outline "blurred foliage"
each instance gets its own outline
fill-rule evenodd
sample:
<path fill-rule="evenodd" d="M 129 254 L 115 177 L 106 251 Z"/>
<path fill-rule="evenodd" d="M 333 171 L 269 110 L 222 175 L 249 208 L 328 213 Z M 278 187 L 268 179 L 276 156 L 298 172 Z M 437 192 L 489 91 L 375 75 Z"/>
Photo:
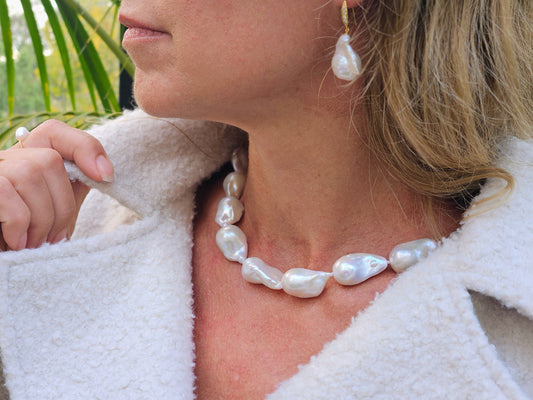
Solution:
<path fill-rule="evenodd" d="M 56 118 L 82 129 L 103 117 L 113 117 L 120 114 L 118 99 L 118 76 L 123 69 L 133 76 L 134 66 L 121 48 L 120 25 L 117 20 L 119 0 L 87 0 L 83 1 L 69 0 L 8 0 L 0 0 L 1 39 L 0 44 L 0 147 L 11 144 L 14 130 L 19 126 L 26 126 L 29 130 L 48 118 Z M 20 3 L 23 13 L 12 12 L 14 3 Z"/>
<path fill-rule="evenodd" d="M 6 148 L 11 146 L 16 143 L 14 136 L 17 128 L 22 127 L 26 127 L 32 129 L 48 119 L 55 119 L 60 120 L 78 129 L 85 129 L 93 125 L 101 122 L 105 119 L 114 118 L 120 116 L 121 112 L 101 113 L 92 111 L 84 112 L 80 111 L 56 112 L 50 112 L 44 111 L 42 112 L 34 112 L 27 114 L 19 114 L 10 118 L 0 119 L 0 132 L 3 132 L 0 136 L 0 148 Z"/>

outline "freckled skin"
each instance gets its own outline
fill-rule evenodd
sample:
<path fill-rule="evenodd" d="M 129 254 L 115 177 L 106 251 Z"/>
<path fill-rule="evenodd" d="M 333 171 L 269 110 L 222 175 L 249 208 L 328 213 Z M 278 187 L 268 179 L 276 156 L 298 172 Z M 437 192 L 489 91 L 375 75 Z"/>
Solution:
<path fill-rule="evenodd" d="M 308 363 L 311 356 L 318 353 L 326 343 L 334 339 L 338 333 L 347 328 L 358 311 L 366 307 L 378 292 L 382 292 L 396 275 L 389 269 L 356 288 L 342 286 L 330 279 L 323 294 L 315 299 L 298 299 L 284 293 L 248 283 L 241 278 L 239 266 L 224 259 L 218 248 L 211 246 L 218 227 L 211 221 L 219 199 L 222 195 L 221 181 L 202 188 L 203 194 L 199 200 L 201 207 L 196 220 L 193 274 L 195 293 L 195 327 L 197 394 L 199 399 L 263 399 L 266 394 L 274 391 L 278 384 L 298 372 L 298 365 Z"/>
<path fill-rule="evenodd" d="M 149 46 L 129 42 L 126 48 L 136 64 L 135 90 L 137 101 L 150 113 L 161 116 L 175 116 L 232 122 L 251 112 L 261 112 L 274 96 L 311 96 L 316 101 L 316 90 L 309 91 L 310 77 L 314 74 L 323 77 L 329 65 L 317 65 L 317 60 L 327 56 L 335 37 L 339 19 L 338 10 L 335 6 L 323 7 L 325 0 L 311 0 L 291 2 L 276 0 L 261 1 L 215 0 L 198 1 L 155 0 L 148 3 L 137 0 L 124 0 L 121 7 L 121 14 L 134 18 L 155 28 L 170 33 L 167 38 Z"/>
<path fill-rule="evenodd" d="M 147 112 L 157 115 L 218 121 L 237 126 L 248 133 L 250 163 L 243 200 L 247 210 L 239 226 L 247 236 L 250 253 L 283 270 L 289 267 L 304 267 L 331 272 L 331 266 L 338 257 L 357 251 L 386 255 L 396 244 L 429 235 L 417 212 L 418 198 L 404 185 L 383 178 L 364 142 L 365 123 L 363 107 L 354 99 L 364 83 L 357 81 L 347 86 L 335 79 L 330 71 L 331 59 L 337 38 L 343 31 L 339 11 L 342 0 L 273 0 L 253 1 L 231 0 L 122 0 L 120 17 L 134 20 L 164 34 L 156 41 L 128 41 L 124 46 L 136 64 L 135 91 L 137 101 Z M 340 286 L 330 279 L 323 294 L 316 299 L 300 299 L 243 281 L 238 263 L 227 262 L 214 242 L 218 226 L 214 221 L 218 201 L 224 196 L 221 180 L 205 183 L 197 197 L 197 214 L 194 224 L 193 280 L 195 301 L 196 393 L 199 399 L 262 399 L 283 381 L 296 373 L 299 365 L 306 363 L 340 332 L 348 327 L 353 317 L 382 291 L 396 275 L 390 268 L 354 289 Z M 456 214 L 453 219 L 443 225 L 442 232 L 450 232 L 456 225 Z M 350 0 L 348 6 L 355 7 L 359 0 Z M 363 30 L 357 40 L 365 39 Z"/>

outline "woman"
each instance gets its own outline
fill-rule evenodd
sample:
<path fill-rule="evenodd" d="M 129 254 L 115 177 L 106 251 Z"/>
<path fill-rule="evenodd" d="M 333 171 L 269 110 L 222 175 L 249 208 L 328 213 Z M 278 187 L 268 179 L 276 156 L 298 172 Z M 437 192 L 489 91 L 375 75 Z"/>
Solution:
<path fill-rule="evenodd" d="M 3 274 L 9 291 L 2 320 L 11 331 L 1 341 L 8 389 L 21 398 L 248 398 L 370 398 L 524 398 L 532 395 L 532 356 L 531 239 L 526 208 L 533 197 L 532 145 L 529 139 L 532 120 L 531 5 L 527 2 L 348 1 L 343 13 L 341 0 L 243 2 L 212 0 L 201 2 L 123 0 L 119 18 L 129 29 L 122 43 L 136 64 L 135 93 L 138 104 L 152 116 L 214 121 L 237 127 L 248 134 L 248 168 L 235 161 L 238 172 L 248 171 L 240 202 L 247 208 L 239 222 L 230 218 L 241 209 L 238 204 L 217 215 L 218 202 L 227 195 L 240 196 L 222 182 L 228 170 L 205 181 L 192 199 L 198 184 L 224 162 L 239 140 L 232 129 L 182 120 L 156 120 L 138 112 L 93 130 L 111 157 L 94 138 L 55 122 L 43 124 L 2 156 L 3 198 L 0 214 L 4 239 L 11 249 L 35 248 L 46 242 L 62 242 L 73 228 L 77 206 L 88 191 L 82 183 L 71 184 L 60 161 L 73 160 L 90 179 L 112 182 L 109 192 L 142 216 L 164 214 L 157 228 L 173 236 L 175 251 L 166 253 L 165 243 L 139 242 L 151 256 L 177 257 L 178 264 L 166 275 L 148 263 L 135 274 L 105 275 L 105 269 L 63 268 L 15 268 L 7 255 Z M 347 254 L 368 252 L 376 265 L 403 268 L 391 252 L 397 245 L 427 238 L 442 242 L 425 260 L 418 256 L 434 242 L 409 246 L 419 262 L 400 276 L 390 267 L 356 286 L 339 285 L 343 277 L 329 275 L 336 260 Z M 96 227 L 94 197 L 80 215 L 78 236 Z M 47 257 L 73 257 L 76 240 L 29 251 L 47 251 Z M 252 285 L 241 278 L 239 262 L 248 281 L 263 278 L 264 285 Z M 300 284 L 311 273 L 317 286 Z M 284 274 L 297 266 L 312 271 Z M 178 291 L 164 298 L 162 286 Z M 244 256 L 239 240 L 249 244 Z M 264 268 L 261 259 L 280 271 Z M 143 324 L 133 323 L 142 314 Z"/>

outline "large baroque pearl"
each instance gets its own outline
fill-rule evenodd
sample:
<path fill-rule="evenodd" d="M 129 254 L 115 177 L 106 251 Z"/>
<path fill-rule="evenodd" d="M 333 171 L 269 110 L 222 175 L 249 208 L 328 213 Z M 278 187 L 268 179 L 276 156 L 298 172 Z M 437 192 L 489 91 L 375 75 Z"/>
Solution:
<path fill-rule="evenodd" d="M 232 172 L 226 176 L 223 182 L 223 188 L 226 196 L 231 197 L 240 198 L 244 189 L 245 184 L 246 180 L 246 175 L 241 172 Z"/>
<path fill-rule="evenodd" d="M 352 81 L 361 74 L 361 60 L 359 56 L 350 45 L 350 37 L 348 34 L 344 34 L 339 37 L 336 46 L 336 50 L 332 60 L 332 68 L 334 73 L 337 78 L 348 81 Z"/>
<path fill-rule="evenodd" d="M 245 235 L 239 227 L 232 225 L 228 225 L 219 229 L 216 235 L 216 242 L 219 248 L 228 260 L 243 263 L 247 257 L 247 240 Z"/>
<path fill-rule="evenodd" d="M 319 296 L 322 292 L 328 279 L 332 274 L 327 272 L 317 271 L 301 268 L 289 269 L 283 276 L 282 281 L 282 288 L 286 293 L 296 297 L 307 298 Z"/>
<path fill-rule="evenodd" d="M 234 224 L 240 220 L 243 214 L 244 210 L 244 206 L 237 198 L 233 197 L 224 197 L 219 201 L 216 214 L 215 219 L 218 225 L 223 226 L 230 225 Z"/>
<path fill-rule="evenodd" d="M 259 258 L 255 257 L 251 257 L 246 259 L 242 265 L 241 271 L 244 279 L 248 282 L 256 284 L 263 284 L 271 289 L 278 290 L 282 289 L 282 285 L 281 281 L 283 274 L 281 271 L 267 264 Z"/>
<path fill-rule="evenodd" d="M 436 242 L 430 239 L 421 239 L 400 244 L 393 248 L 390 254 L 389 259 L 391 266 L 395 272 L 400 273 L 404 271 L 408 268 L 417 263 L 422 259 L 428 256 L 431 251 L 435 250 L 437 246 Z"/>
<path fill-rule="evenodd" d="M 364 253 L 355 253 L 346 255 L 338 259 L 333 266 L 333 274 L 334 278 L 339 284 L 346 285 L 353 285 L 358 284 L 381 272 L 387 268 L 388 262 L 386 259 L 380 256 Z"/>

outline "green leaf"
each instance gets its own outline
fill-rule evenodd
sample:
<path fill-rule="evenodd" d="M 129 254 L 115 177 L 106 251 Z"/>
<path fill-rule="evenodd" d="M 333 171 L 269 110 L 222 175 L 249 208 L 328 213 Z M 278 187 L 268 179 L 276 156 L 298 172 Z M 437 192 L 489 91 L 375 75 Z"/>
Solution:
<path fill-rule="evenodd" d="M 17 128 L 23 126 L 31 130 L 46 120 L 51 118 L 60 120 L 75 128 L 82 129 L 86 129 L 95 124 L 101 123 L 105 120 L 115 118 L 121 115 L 121 113 L 110 113 L 86 112 L 69 111 L 65 112 L 43 112 L 24 115 L 18 115 L 3 119 L 0 119 L 0 148 L 4 149 L 13 145 L 16 141 L 14 135 Z"/>
<path fill-rule="evenodd" d="M 120 24 L 118 20 L 119 12 L 119 7 L 111 4 L 106 14 L 112 9 L 113 9 L 113 16 L 111 28 L 108 32 L 114 32 L 117 24 Z M 127 58 L 129 59 L 133 67 L 133 64 L 128 56 Z M 122 40 L 122 36 L 119 43 L 121 44 Z M 120 46 L 122 51 L 123 52 L 125 51 L 123 50 L 122 49 L 122 45 Z M 130 72 L 130 76 L 132 76 L 133 78 L 133 76 Z M 134 67 L 132 72 L 133 73 L 134 71 Z M 120 32 L 120 27 L 119 30 Z"/>
<path fill-rule="evenodd" d="M 78 17 L 75 10 L 70 5 L 70 1 L 66 0 L 56 0 L 58 6 L 78 54 L 85 76 L 87 83 L 91 80 L 87 74 L 89 74 L 98 93 L 105 112 L 120 111 L 120 108 L 106 71 L 98 54 L 84 27 Z"/>
<path fill-rule="evenodd" d="M 8 115 L 13 117 L 14 109 L 15 76 L 14 60 L 13 57 L 11 25 L 9 15 L 9 13 L 6 0 L 0 0 L 0 23 L 4 47 L 4 51 L 6 60 L 7 92 Z"/>
<path fill-rule="evenodd" d="M 98 107 L 96 99 L 95 89 L 91 73 L 88 66 L 85 58 L 81 54 L 82 50 L 80 45 L 75 38 L 75 33 L 76 27 L 76 23 L 70 24 L 68 18 L 66 18 L 64 13 L 60 10 L 63 19 L 68 32 L 72 40 L 72 42 L 78 54 L 78 57 L 83 74 L 84 75 L 92 105 L 96 113 L 98 111 Z"/>
<path fill-rule="evenodd" d="M 51 111 L 50 100 L 50 96 L 48 75 L 44 55 L 44 51 L 39 31 L 30 0 L 20 0 L 22 6 L 24 11 L 24 15 L 30 35 L 33 45 L 39 71 L 44 102 L 46 110 Z"/>
<path fill-rule="evenodd" d="M 69 53 L 60 23 L 57 15 L 49 0 L 40 0 L 48 17 L 49 22 L 53 32 L 59 52 L 67 81 L 69 95 L 71 103 L 72 109 L 76 111 L 76 106 L 75 89 L 72 69 L 70 63 Z"/>
<path fill-rule="evenodd" d="M 100 23 L 93 18 L 79 3 L 74 0 L 62 0 L 78 13 L 98 35 L 115 55 L 128 73 L 129 73 L 132 78 L 134 75 L 135 68 L 130 58 L 125 53 L 120 45 L 101 27 Z"/>

